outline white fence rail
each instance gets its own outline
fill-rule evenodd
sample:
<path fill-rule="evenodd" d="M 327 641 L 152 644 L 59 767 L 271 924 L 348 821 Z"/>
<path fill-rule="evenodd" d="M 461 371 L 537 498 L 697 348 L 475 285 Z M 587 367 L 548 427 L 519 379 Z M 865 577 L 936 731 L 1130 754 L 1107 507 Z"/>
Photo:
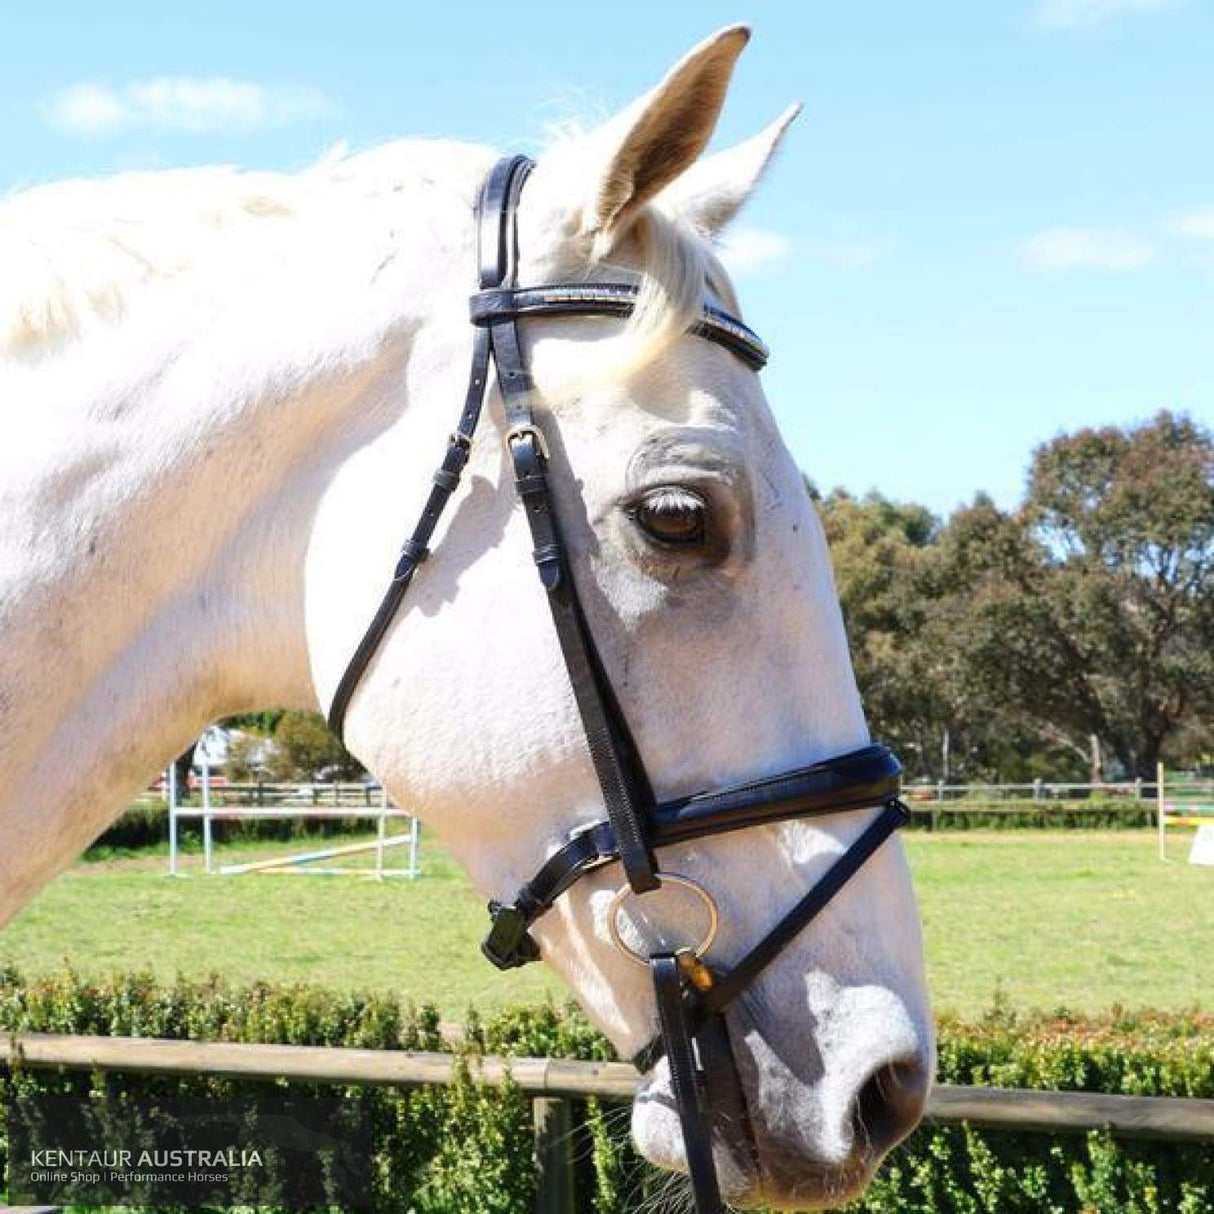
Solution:
<path fill-rule="evenodd" d="M 362 875 L 381 879 L 393 877 L 415 878 L 419 872 L 420 825 L 416 817 L 392 803 L 382 786 L 363 784 L 292 784 L 259 782 L 255 784 L 213 784 L 208 766 L 203 765 L 200 784 L 201 805 L 180 805 L 174 767 L 170 767 L 166 776 L 169 826 L 169 875 L 180 876 L 180 823 L 198 820 L 202 824 L 204 873 L 221 875 L 263 874 Z M 369 819 L 376 823 L 376 837 L 372 840 L 317 848 L 247 862 L 215 866 L 214 829 L 215 822 L 270 819 L 291 820 Z M 388 865 L 388 854 L 407 847 L 407 863 L 402 868 Z M 374 854 L 373 868 L 347 865 L 348 858 L 369 854 Z M 398 819 L 408 824 L 404 833 L 391 833 L 388 824 Z"/>

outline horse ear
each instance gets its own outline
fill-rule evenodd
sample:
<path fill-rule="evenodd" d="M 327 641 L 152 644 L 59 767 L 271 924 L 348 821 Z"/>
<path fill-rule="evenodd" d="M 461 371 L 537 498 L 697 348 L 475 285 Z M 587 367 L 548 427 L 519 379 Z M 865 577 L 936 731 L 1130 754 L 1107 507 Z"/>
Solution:
<path fill-rule="evenodd" d="M 574 178 L 583 190 L 580 214 L 575 220 L 578 236 L 591 238 L 595 257 L 602 256 L 628 227 L 639 211 L 698 158 L 712 135 L 724 101 L 735 61 L 751 36 L 748 26 L 734 25 L 717 32 L 689 52 L 652 91 L 637 100 L 596 131 L 551 154 L 563 182 Z M 539 169 L 548 168 L 545 157 Z"/>
<path fill-rule="evenodd" d="M 751 139 L 696 163 L 661 193 L 661 204 L 709 236 L 715 236 L 736 216 L 754 189 L 773 157 L 787 129 L 803 108 L 799 103 L 790 106 L 771 124 Z"/>

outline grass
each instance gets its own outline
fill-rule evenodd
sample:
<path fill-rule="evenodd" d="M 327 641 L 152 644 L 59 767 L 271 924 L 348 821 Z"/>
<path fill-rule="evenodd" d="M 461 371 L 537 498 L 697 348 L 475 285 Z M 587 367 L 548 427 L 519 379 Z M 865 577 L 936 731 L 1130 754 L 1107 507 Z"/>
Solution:
<path fill-rule="evenodd" d="M 998 991 L 1015 1007 L 1099 1011 L 1113 1006 L 1170 1008 L 1191 1007 L 1210 999 L 1210 949 L 1214 936 L 1214 870 L 1185 864 L 1191 832 L 1171 831 L 1168 865 L 1159 861 L 1154 831 L 1008 831 L 913 834 L 907 840 L 924 926 L 930 985 L 936 1006 L 970 1016 L 989 1007 Z"/>
<path fill-rule="evenodd" d="M 33 975 L 69 966 L 86 975 L 143 968 L 164 976 L 218 972 L 240 982 L 263 978 L 395 991 L 418 1002 L 436 1002 L 446 1015 L 565 993 L 558 981 L 539 966 L 501 975 L 481 959 L 477 945 L 486 923 L 483 903 L 447 856 L 423 844 L 423 880 L 375 882 L 357 877 L 204 876 L 196 857 L 189 860 L 191 876 L 168 879 L 164 854 L 114 857 L 79 864 L 56 881 L 0 935 L 0 958 Z M 930 983 L 936 1008 L 972 1016 L 989 1007 L 998 992 L 1013 1006 L 1098 1011 L 1114 1005 L 1183 1008 L 1209 998 L 1209 948 L 1214 936 L 1214 871 L 1183 864 L 1188 839 L 1172 837 L 1173 864 L 1159 863 L 1152 831 L 1087 831 L 912 832 L 907 839 L 926 936 Z M 284 851 L 284 844 L 246 844 L 221 849 L 225 861 Z"/>

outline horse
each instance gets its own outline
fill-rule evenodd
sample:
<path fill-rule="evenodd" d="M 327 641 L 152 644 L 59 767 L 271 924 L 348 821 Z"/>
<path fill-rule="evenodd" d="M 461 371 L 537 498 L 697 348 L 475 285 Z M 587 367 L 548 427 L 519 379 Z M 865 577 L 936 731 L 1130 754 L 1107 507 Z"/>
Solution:
<path fill-rule="evenodd" d="M 425 500 L 432 465 L 466 385 L 475 206 L 493 151 L 439 140 L 402 140 L 357 153 L 338 151 L 296 175 L 218 168 L 137 173 L 32 188 L 0 203 L 0 381 L 5 412 L 0 474 L 0 912 L 6 921 L 96 837 L 151 775 L 214 719 L 266 706 L 327 707 L 379 597 L 405 521 Z M 552 484 L 588 624 L 659 796 L 671 797 L 828 758 L 869 741 L 821 526 L 752 368 L 688 331 L 708 292 L 737 315 L 737 298 L 713 243 L 753 192 L 796 114 L 796 106 L 740 146 L 705 155 L 749 29 L 731 25 L 696 46 L 649 92 L 594 130 L 567 132 L 540 155 L 518 209 L 518 282 L 632 281 L 638 297 L 629 317 L 535 317 L 519 324 L 545 432 L 562 459 Z M 353 694 L 344 724 L 349 746 L 397 799 L 412 806 L 486 897 L 504 901 L 574 829 L 601 816 L 600 793 L 514 497 L 507 449 L 481 436 L 449 520 Z M 935 1060 L 920 933 L 904 852 L 893 837 L 727 1012 L 731 1066 L 712 1080 L 712 1150 L 727 1199 L 782 1208 L 839 1202 L 864 1190 L 880 1160 L 922 1117 Z M 736 958 L 862 834 L 872 808 L 671 844 L 662 863 L 712 892 L 721 912 L 714 956 Z M 578 882 L 533 929 L 539 950 L 621 1054 L 632 1055 L 656 1030 L 656 1004 L 643 972 L 613 945 L 608 919 L 620 866 L 605 865 Z M 645 1074 L 632 1111 L 633 1138 L 646 1158 L 670 1170 L 688 1167 L 665 1059 Z M 672 893 L 645 916 L 644 931 L 679 939 L 696 910 Z M 492 391 L 488 427 L 504 433 L 503 401 Z"/>

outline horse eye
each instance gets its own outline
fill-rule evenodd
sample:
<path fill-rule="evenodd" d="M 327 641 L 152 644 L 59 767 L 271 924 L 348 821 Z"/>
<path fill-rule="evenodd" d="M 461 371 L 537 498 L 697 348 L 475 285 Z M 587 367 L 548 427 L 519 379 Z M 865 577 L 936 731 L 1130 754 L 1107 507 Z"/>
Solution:
<path fill-rule="evenodd" d="M 706 501 L 698 494 L 682 487 L 665 487 L 648 491 L 629 511 L 635 522 L 650 539 L 665 545 L 687 546 L 701 544 L 705 539 L 708 508 Z"/>

